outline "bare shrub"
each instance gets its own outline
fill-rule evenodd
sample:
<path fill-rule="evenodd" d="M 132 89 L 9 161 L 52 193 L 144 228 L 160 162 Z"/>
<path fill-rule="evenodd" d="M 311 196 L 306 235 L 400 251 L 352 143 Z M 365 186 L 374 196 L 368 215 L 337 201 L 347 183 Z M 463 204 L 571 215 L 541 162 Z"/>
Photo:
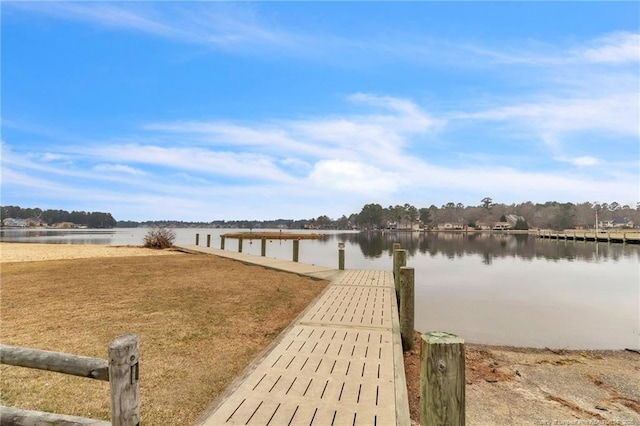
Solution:
<path fill-rule="evenodd" d="M 163 227 L 152 227 L 145 236 L 143 242 L 143 246 L 147 248 L 159 249 L 172 248 L 176 236 L 173 230 Z"/>

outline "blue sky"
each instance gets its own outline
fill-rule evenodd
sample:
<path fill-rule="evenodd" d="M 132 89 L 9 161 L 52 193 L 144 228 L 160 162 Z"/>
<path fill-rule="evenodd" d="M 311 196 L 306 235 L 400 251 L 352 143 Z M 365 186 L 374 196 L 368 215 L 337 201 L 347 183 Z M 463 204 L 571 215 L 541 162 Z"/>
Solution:
<path fill-rule="evenodd" d="M 1 2 L 2 205 L 111 212 L 117 220 L 173 219 L 186 220 L 309 218 L 325 215 L 335 218 L 359 211 L 365 203 L 431 205 L 453 202 L 476 206 L 487 196 L 500 203 L 600 201 L 634 205 L 640 198 L 640 5 L 635 2 L 257 2 Z"/>

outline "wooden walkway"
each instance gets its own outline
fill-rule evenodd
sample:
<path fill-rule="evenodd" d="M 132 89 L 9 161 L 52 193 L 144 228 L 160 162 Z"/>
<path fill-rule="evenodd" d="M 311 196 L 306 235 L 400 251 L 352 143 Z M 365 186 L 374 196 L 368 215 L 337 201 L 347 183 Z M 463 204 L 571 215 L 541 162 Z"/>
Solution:
<path fill-rule="evenodd" d="M 367 270 L 325 270 L 312 272 L 311 276 L 325 275 L 332 278 L 331 284 L 274 342 L 259 359 L 255 360 L 247 369 L 195 424 L 200 425 L 363 425 L 410 425 L 408 401 L 394 285 L 391 272 Z M 243 254 L 238 260 L 267 266 L 269 258 Z M 285 270 L 283 262 L 296 272 L 303 265 L 271 259 L 276 262 L 279 270 Z M 188 246 L 189 251 L 209 252 L 213 249 Z M 235 258 L 239 253 L 224 251 L 218 255 Z"/>

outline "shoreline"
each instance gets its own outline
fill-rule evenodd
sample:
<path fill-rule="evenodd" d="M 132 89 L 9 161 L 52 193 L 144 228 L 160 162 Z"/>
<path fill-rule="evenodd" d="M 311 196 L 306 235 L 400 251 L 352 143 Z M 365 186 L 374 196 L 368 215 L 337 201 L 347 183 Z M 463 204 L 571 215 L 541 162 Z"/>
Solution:
<path fill-rule="evenodd" d="M 640 384 L 635 380 L 640 374 L 640 353 L 634 350 L 581 350 L 523 347 L 467 343 L 465 347 L 466 369 L 466 401 L 467 425 L 532 425 L 547 421 L 568 421 L 577 419 L 601 422 L 596 425 L 617 420 L 640 426 Z M 145 249 L 139 246 L 115 246 L 72 244 L 2 243 L 0 245 L 0 263 L 49 261 L 88 258 L 169 255 L 189 256 L 178 251 Z M 420 355 L 420 334 L 416 332 L 414 350 L 403 354 L 413 424 L 418 419 L 420 396 L 419 377 Z"/>

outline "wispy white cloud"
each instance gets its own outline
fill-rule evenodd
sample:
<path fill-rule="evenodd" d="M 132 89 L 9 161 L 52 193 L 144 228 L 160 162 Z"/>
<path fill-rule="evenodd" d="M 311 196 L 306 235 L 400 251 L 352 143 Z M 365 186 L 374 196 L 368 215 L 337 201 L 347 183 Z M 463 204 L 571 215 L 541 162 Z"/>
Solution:
<path fill-rule="evenodd" d="M 564 132 L 594 130 L 610 132 L 623 135 L 634 136 L 639 134 L 640 130 L 638 126 L 639 97 L 637 93 L 619 94 L 614 94 L 604 97 L 547 98 L 534 102 L 529 102 L 504 106 L 470 113 L 466 112 L 454 114 L 452 118 L 497 121 L 510 121 L 515 122 L 519 125 L 525 125 L 530 129 L 535 129 L 538 133 L 551 132 Z"/>
<path fill-rule="evenodd" d="M 578 157 L 558 157 L 554 158 L 555 160 L 572 164 L 576 166 L 593 166 L 598 165 L 601 161 L 595 157 L 589 156 L 580 156 Z"/>
<path fill-rule="evenodd" d="M 3 5 L 3 7 L 27 10 L 32 13 L 45 14 L 57 18 L 85 22 L 104 27 L 138 32 L 181 42 L 207 45 L 225 49 L 246 46 L 290 46 L 291 38 L 284 31 L 268 27 L 258 19 L 250 7 L 227 3 L 192 3 L 187 7 L 180 3 L 162 2 L 118 2 L 114 3 L 92 2 L 19 2 Z"/>
<path fill-rule="evenodd" d="M 146 173 L 144 171 L 127 165 L 119 164 L 99 164 L 95 166 L 92 169 L 98 172 L 117 173 L 123 173 L 131 175 L 142 175 Z"/>
<path fill-rule="evenodd" d="M 402 185 L 409 182 L 400 172 L 384 170 L 362 163 L 335 159 L 318 161 L 309 176 L 309 180 L 317 187 L 331 188 L 332 190 L 343 191 L 351 194 L 356 193 L 379 197 L 386 197 L 398 191 Z"/>
<path fill-rule="evenodd" d="M 231 176 L 238 178 L 260 178 L 266 180 L 280 181 L 284 182 L 290 180 L 288 176 L 276 167 L 272 158 L 262 155 L 250 153 L 241 153 L 217 151 L 213 151 L 197 148 L 168 148 L 150 145 L 118 145 L 112 144 L 107 146 L 101 145 L 73 148 L 78 154 L 95 158 L 101 158 L 120 163 L 145 164 L 164 167 L 170 170 L 188 170 L 206 173 L 210 175 Z"/>
<path fill-rule="evenodd" d="M 618 64 L 623 63 L 636 63 L 640 62 L 640 33 L 616 32 L 593 40 L 590 44 L 581 50 L 577 56 L 581 56 L 589 62 Z"/>

